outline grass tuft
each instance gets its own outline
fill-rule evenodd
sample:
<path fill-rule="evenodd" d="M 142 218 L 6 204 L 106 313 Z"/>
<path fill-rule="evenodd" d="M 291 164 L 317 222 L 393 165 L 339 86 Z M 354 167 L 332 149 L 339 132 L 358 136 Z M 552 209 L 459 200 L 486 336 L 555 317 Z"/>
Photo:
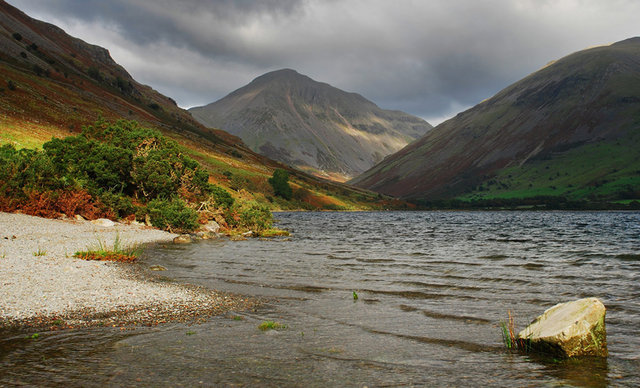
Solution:
<path fill-rule="evenodd" d="M 271 321 L 263 321 L 257 328 L 263 331 L 272 330 L 278 330 L 285 329 L 286 325 L 277 322 Z"/>
<path fill-rule="evenodd" d="M 140 255 L 142 251 L 141 247 L 138 245 L 130 245 L 124 246 L 120 238 L 119 234 L 117 234 L 112 248 L 107 247 L 106 243 L 98 238 L 97 246 L 89 248 L 85 251 L 80 251 L 75 253 L 74 256 L 83 260 L 112 261 L 121 262 L 134 262 Z"/>

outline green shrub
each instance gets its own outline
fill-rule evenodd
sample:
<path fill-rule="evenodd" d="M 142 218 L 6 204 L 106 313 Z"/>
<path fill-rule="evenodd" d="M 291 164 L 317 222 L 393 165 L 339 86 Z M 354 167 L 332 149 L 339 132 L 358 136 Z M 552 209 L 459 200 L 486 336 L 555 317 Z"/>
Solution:
<path fill-rule="evenodd" d="M 119 218 L 126 217 L 132 215 L 138 215 L 141 211 L 140 206 L 134 205 L 130 197 L 125 196 L 121 193 L 103 192 L 99 198 L 103 205 L 109 209 Z"/>
<path fill-rule="evenodd" d="M 174 198 L 170 200 L 162 199 L 154 199 L 147 204 L 147 209 L 153 226 L 158 228 L 175 232 L 187 232 L 195 230 L 198 226 L 197 222 L 198 216 L 197 212 L 193 209 L 189 208 L 184 201 L 178 198 Z"/>
<path fill-rule="evenodd" d="M 266 207 L 254 203 L 237 206 L 232 196 L 224 188 L 208 183 L 209 175 L 197 162 L 182 153 L 182 148 L 175 142 L 164 137 L 156 130 L 141 127 L 137 122 L 123 120 L 112 123 L 100 119 L 93 125 L 85 127 L 80 135 L 52 140 L 44 144 L 42 151 L 25 149 L 17 150 L 11 145 L 0 146 L 0 208 L 12 211 L 29 207 L 38 214 L 55 216 L 55 212 L 75 212 L 76 208 L 95 215 L 114 217 L 128 217 L 135 214 L 137 220 L 149 215 L 154 226 L 175 231 L 189 231 L 197 228 L 198 214 L 187 203 L 209 202 L 234 217 L 232 224 L 258 231 L 268 228 L 271 224 L 271 214 Z M 65 199 L 67 206 L 63 209 L 56 205 L 60 198 Z"/>
<path fill-rule="evenodd" d="M 291 199 L 293 194 L 292 190 L 288 182 L 289 174 L 286 170 L 282 169 L 276 169 L 273 174 L 273 175 L 268 181 L 273 188 L 275 196 L 279 196 L 287 200 Z"/>
<path fill-rule="evenodd" d="M 196 161 L 182 154 L 178 144 L 165 138 L 158 131 L 140 127 L 137 122 L 122 120 L 112 124 L 100 119 L 95 124 L 84 128 L 81 135 L 59 139 L 54 139 L 46 143 L 43 148 L 52 161 L 59 175 L 67 182 L 73 182 L 87 188 L 94 193 L 111 192 L 118 192 L 148 201 L 157 198 L 168 198 L 178 194 L 187 196 L 193 201 L 206 198 L 209 193 L 208 174 Z"/>
<path fill-rule="evenodd" d="M 234 200 L 228 191 L 221 187 L 216 185 L 210 185 L 209 190 L 210 193 L 213 198 L 215 205 L 220 208 L 225 209 L 229 209 L 234 204 Z"/>
<path fill-rule="evenodd" d="M 260 204 L 254 201 L 247 201 L 228 209 L 225 213 L 225 218 L 230 227 L 251 230 L 259 234 L 272 227 L 273 219 L 272 214 L 268 207 Z"/>
<path fill-rule="evenodd" d="M 65 182 L 74 181 L 79 184 L 94 192 L 104 191 L 132 192 L 130 173 L 132 162 L 132 152 L 126 149 L 117 146 L 88 139 L 82 136 L 74 136 L 61 139 L 54 139 L 44 144 L 43 148 L 55 167 L 59 176 L 63 177 Z"/>
<path fill-rule="evenodd" d="M 24 149 L 17 150 L 11 145 L 5 145 L 0 148 L 0 194 L 13 197 L 22 197 L 26 190 L 34 190 L 43 191 L 60 188 L 62 183 L 55 173 L 55 168 L 49 159 L 41 152 L 36 150 Z"/>
<path fill-rule="evenodd" d="M 268 207 L 257 203 L 251 200 L 242 207 L 240 213 L 241 225 L 249 229 L 259 233 L 272 227 L 272 214 Z"/>
<path fill-rule="evenodd" d="M 131 173 L 132 180 L 138 192 L 145 198 L 149 199 L 172 196 L 177 190 L 179 186 L 179 176 L 176 174 L 171 174 L 174 170 L 168 153 L 160 151 L 158 152 L 150 152 L 148 155 L 135 157 L 133 161 L 133 167 Z"/>

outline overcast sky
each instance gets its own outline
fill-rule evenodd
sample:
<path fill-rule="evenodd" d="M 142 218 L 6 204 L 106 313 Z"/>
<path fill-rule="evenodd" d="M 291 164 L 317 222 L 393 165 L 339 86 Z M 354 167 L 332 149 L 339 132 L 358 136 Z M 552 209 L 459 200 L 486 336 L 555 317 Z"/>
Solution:
<path fill-rule="evenodd" d="M 109 49 L 113 58 L 130 72 L 134 78 L 173 98 L 184 108 L 211 103 L 269 71 L 289 68 L 347 91 L 359 93 L 386 109 L 399 109 L 437 123 L 479 102 L 555 59 L 591 46 L 606 44 L 640 35 L 640 1 L 630 0 L 273 0 L 7 0 L 33 17 L 56 24 L 72 35 Z"/>

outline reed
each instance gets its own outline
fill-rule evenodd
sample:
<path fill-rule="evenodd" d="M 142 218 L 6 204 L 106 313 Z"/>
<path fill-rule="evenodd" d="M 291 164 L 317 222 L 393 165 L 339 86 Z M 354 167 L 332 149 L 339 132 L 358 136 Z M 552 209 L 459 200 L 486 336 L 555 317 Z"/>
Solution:
<path fill-rule="evenodd" d="M 515 324 L 513 316 L 510 310 L 507 310 L 508 317 L 507 321 L 501 321 L 500 324 L 502 334 L 503 342 L 506 347 L 511 350 L 515 350 L 528 351 L 530 346 L 527 340 L 520 338 L 516 336 Z"/>

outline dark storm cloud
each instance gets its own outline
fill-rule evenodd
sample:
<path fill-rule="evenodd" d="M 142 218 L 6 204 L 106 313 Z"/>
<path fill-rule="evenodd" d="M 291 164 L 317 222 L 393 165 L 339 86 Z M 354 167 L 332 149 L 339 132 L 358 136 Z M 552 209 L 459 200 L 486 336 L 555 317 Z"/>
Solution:
<path fill-rule="evenodd" d="M 438 120 L 487 98 L 550 61 L 588 46 L 609 43 L 639 34 L 636 19 L 640 12 L 640 3 L 636 1 L 561 0 L 555 1 L 519 0 L 438 0 L 424 1 L 398 0 L 269 0 L 265 1 L 165 0 L 9 0 L 33 16 L 59 25 L 73 35 L 108 48 L 116 60 L 126 67 L 134 77 L 173 97 L 183 106 L 202 105 L 220 98 L 264 72 L 287 67 L 346 90 L 358 92 L 384 108 L 399 109 L 430 119 Z"/>

